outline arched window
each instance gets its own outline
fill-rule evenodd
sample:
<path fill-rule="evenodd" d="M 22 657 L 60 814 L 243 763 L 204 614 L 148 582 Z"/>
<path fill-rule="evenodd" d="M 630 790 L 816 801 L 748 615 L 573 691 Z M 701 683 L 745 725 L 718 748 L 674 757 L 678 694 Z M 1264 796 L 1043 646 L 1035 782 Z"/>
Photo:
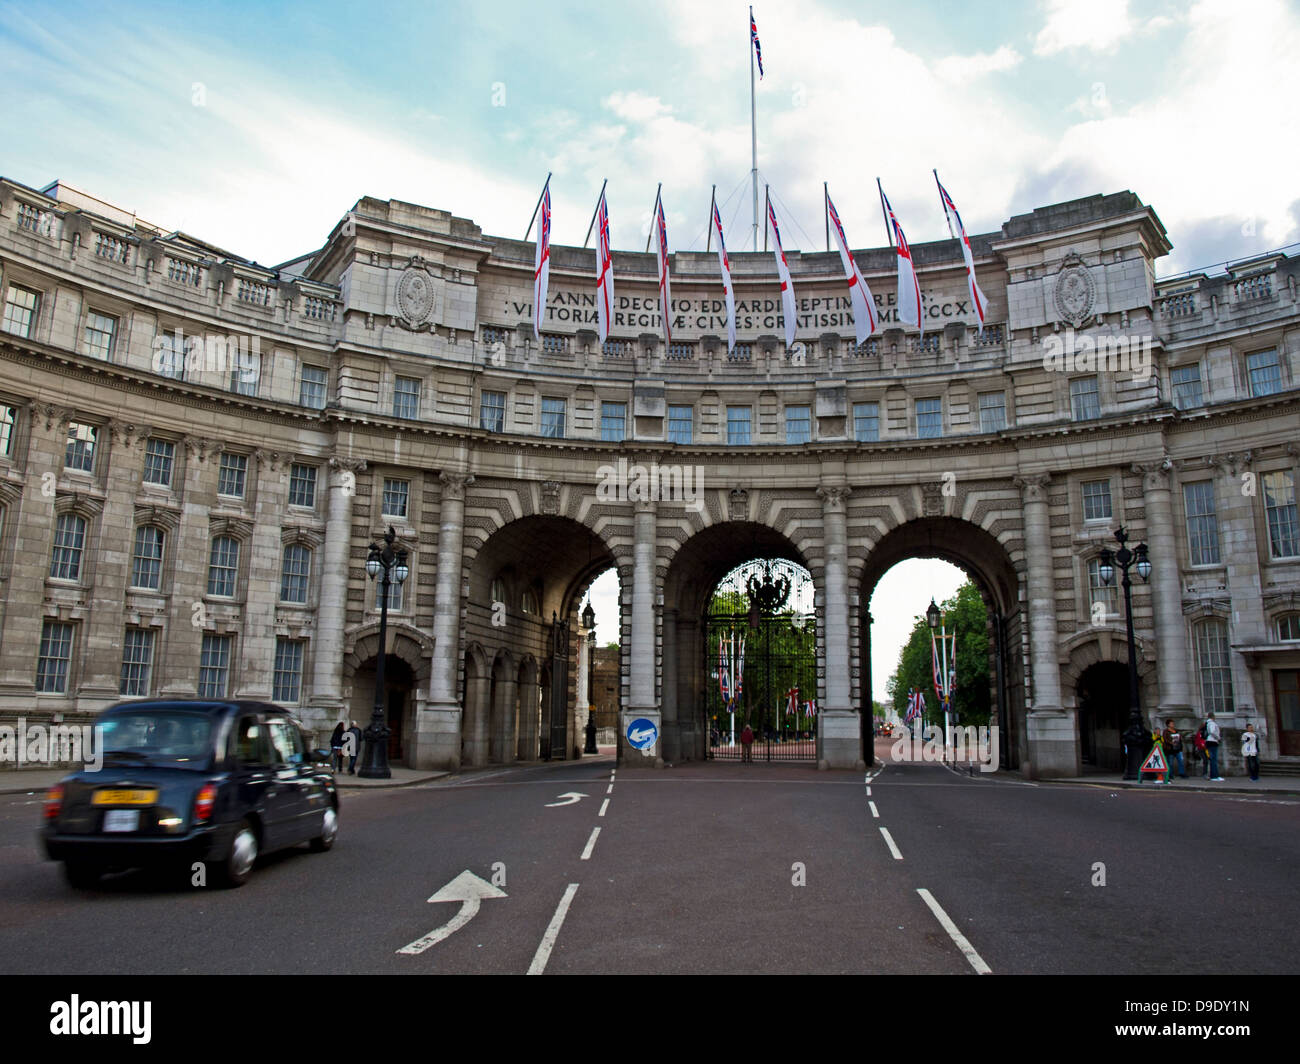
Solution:
<path fill-rule="evenodd" d="M 1225 622 L 1215 617 L 1199 621 L 1194 627 L 1194 635 L 1201 686 L 1203 712 L 1229 713 L 1232 708 L 1232 689 L 1227 628 Z"/>
<path fill-rule="evenodd" d="M 152 525 L 137 526 L 134 542 L 131 587 L 160 590 L 164 540 L 164 533 L 162 529 Z"/>
<path fill-rule="evenodd" d="M 505 602 L 507 593 L 505 581 L 499 576 L 493 579 L 491 586 L 490 595 L 491 603 Z"/>
<path fill-rule="evenodd" d="M 1280 641 L 1295 641 L 1300 640 L 1300 613 L 1292 613 L 1280 617 L 1277 622 L 1277 636 Z"/>
<path fill-rule="evenodd" d="M 239 541 L 231 536 L 219 536 L 212 539 L 207 590 L 208 596 L 233 597 L 236 591 L 240 549 Z"/>
<path fill-rule="evenodd" d="M 521 612 L 526 615 L 536 616 L 540 615 L 540 610 L 536 593 L 532 588 L 525 589 L 521 597 Z"/>

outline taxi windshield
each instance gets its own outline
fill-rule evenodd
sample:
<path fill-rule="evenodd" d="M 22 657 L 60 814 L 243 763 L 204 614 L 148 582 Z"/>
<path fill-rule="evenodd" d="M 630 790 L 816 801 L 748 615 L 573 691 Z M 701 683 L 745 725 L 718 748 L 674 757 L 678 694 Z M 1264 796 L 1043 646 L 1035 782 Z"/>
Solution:
<path fill-rule="evenodd" d="M 125 760 L 136 760 L 204 769 L 212 760 L 212 720 L 209 716 L 179 711 L 154 711 L 115 714 L 99 720 L 104 756 Z"/>

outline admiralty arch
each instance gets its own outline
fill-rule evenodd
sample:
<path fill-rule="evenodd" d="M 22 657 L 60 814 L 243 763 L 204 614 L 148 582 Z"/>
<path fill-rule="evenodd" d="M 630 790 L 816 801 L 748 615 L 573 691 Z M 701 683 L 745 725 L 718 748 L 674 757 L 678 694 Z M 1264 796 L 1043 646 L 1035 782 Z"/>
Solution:
<path fill-rule="evenodd" d="M 620 591 L 621 722 L 645 717 L 659 728 L 655 746 L 622 756 L 658 764 L 706 757 L 706 599 L 725 574 L 752 557 L 783 558 L 806 568 L 814 583 L 819 763 L 849 769 L 863 761 L 862 706 L 870 706 L 870 594 L 889 567 L 912 556 L 946 558 L 971 574 L 988 608 L 990 701 L 1004 737 L 1003 767 L 1032 777 L 1072 775 L 1122 728 L 1129 652 L 1122 596 L 1099 580 L 1099 559 L 1120 524 L 1149 547 L 1152 575 L 1132 588 L 1142 713 L 1192 729 L 1211 711 L 1224 728 L 1229 772 L 1247 721 L 1261 734 L 1264 762 L 1300 761 L 1300 533 L 1295 496 L 1300 434 L 1300 267 L 1281 252 L 1160 281 L 1155 266 L 1172 245 L 1154 210 L 1128 191 L 1037 208 L 971 240 L 988 323 L 977 329 L 957 241 L 913 245 L 924 301 L 924 333 L 898 324 L 892 248 L 854 253 L 880 308 L 880 329 L 857 346 L 838 253 L 787 251 L 799 312 L 796 344 L 786 348 L 772 256 L 733 254 L 739 342 L 729 351 L 716 255 L 681 251 L 671 255 L 673 342 L 664 344 L 654 255 L 615 251 L 616 305 L 609 341 L 597 342 L 593 251 L 554 246 L 541 338 L 533 337 L 533 244 L 492 236 L 447 210 L 363 198 L 303 257 L 268 269 L 190 235 L 151 224 L 65 184 L 38 189 L 0 179 L 0 720 L 78 722 L 123 696 L 242 697 L 288 704 L 320 739 L 342 718 L 368 719 L 380 650 L 377 590 L 364 571 L 368 545 L 392 527 L 410 570 L 389 611 L 386 681 L 397 757 L 412 767 L 440 768 L 577 755 L 584 651 L 581 609 L 594 578 L 614 567 Z"/>

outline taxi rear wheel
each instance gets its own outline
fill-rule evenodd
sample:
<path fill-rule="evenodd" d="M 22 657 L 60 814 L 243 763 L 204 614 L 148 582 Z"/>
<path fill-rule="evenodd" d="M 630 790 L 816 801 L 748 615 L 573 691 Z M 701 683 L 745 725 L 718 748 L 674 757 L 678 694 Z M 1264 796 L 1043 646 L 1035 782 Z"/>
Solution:
<path fill-rule="evenodd" d="M 259 846 L 256 832 L 247 819 L 240 823 L 232 839 L 228 855 L 219 867 L 219 881 L 223 886 L 232 887 L 242 886 L 250 876 L 258 854 Z"/>
<path fill-rule="evenodd" d="M 333 807 L 329 807 L 324 811 L 321 834 L 311 839 L 309 844 L 312 852 L 323 852 L 329 850 L 333 845 L 338 833 L 338 819 L 337 812 Z"/>

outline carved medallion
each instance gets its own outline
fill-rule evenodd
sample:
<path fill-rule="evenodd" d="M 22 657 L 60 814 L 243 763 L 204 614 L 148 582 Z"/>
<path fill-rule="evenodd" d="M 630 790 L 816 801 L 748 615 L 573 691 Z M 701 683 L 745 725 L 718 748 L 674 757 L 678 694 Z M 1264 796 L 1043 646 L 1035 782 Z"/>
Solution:
<path fill-rule="evenodd" d="M 413 258 L 403 272 L 397 287 L 397 302 L 402 324 L 409 328 L 416 329 L 427 327 L 435 308 L 435 290 L 432 278 L 425 263 L 418 256 Z"/>
<path fill-rule="evenodd" d="M 1061 319 L 1078 328 L 1091 316 L 1096 300 L 1096 286 L 1081 257 L 1072 251 L 1065 259 L 1055 282 L 1055 304 Z"/>

